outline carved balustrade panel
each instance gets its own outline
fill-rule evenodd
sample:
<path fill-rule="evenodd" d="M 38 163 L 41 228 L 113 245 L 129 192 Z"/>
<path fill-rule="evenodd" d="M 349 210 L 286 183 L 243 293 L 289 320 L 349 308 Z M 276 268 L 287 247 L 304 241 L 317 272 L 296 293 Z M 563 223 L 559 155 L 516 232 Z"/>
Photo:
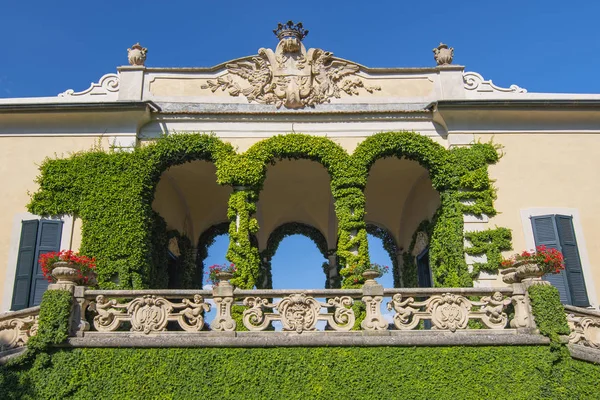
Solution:
<path fill-rule="evenodd" d="M 270 302 L 267 298 L 255 297 L 246 297 L 243 301 L 244 306 L 248 307 L 243 314 L 244 326 L 251 331 L 261 331 L 267 329 L 273 321 L 281 321 L 283 331 L 295 331 L 299 333 L 316 330 L 318 320 L 326 321 L 329 327 L 337 331 L 349 331 L 353 327 L 355 320 L 354 312 L 351 307 L 354 300 L 349 296 L 342 296 L 331 298 L 325 302 L 321 302 L 304 293 L 293 293 L 276 302 Z M 325 308 L 333 308 L 333 312 L 321 312 Z"/>
<path fill-rule="evenodd" d="M 581 311 L 573 311 L 577 308 L 566 306 L 567 310 L 567 319 L 571 332 L 568 339 L 570 344 L 576 344 L 594 348 L 600 349 L 600 313 L 592 311 L 587 311 L 583 309 L 578 309 Z"/>
<path fill-rule="evenodd" d="M 479 300 L 471 300 L 461 294 L 445 293 L 433 295 L 422 301 L 418 301 L 413 297 L 403 298 L 401 293 L 395 293 L 387 304 L 387 309 L 395 312 L 393 319 L 395 327 L 400 330 L 411 330 L 416 328 L 421 321 L 430 320 L 433 329 L 453 331 L 467 329 L 469 320 L 479 320 L 487 329 L 503 329 L 507 326 L 508 320 L 506 308 L 511 302 L 511 298 L 506 298 L 501 292 L 495 292 L 490 296 L 484 296 Z"/>
<path fill-rule="evenodd" d="M 140 332 L 147 334 L 165 331 L 169 321 L 176 321 L 182 330 L 193 332 L 201 331 L 205 326 L 204 313 L 210 311 L 210 304 L 206 303 L 201 295 L 195 294 L 192 299 L 185 298 L 178 302 L 172 302 L 158 295 L 150 294 L 137 297 L 126 303 L 119 303 L 117 298 L 107 299 L 106 295 L 100 294 L 90 304 L 88 309 L 95 314 L 93 321 L 94 328 L 100 332 L 109 332 L 117 330 L 126 323 L 130 323 L 132 332 Z"/>
<path fill-rule="evenodd" d="M 0 317 L 0 352 L 24 346 L 28 342 L 29 338 L 33 336 L 37 333 L 39 312 L 39 307 L 35 307 L 34 309 L 21 311 L 7 314 Z"/>

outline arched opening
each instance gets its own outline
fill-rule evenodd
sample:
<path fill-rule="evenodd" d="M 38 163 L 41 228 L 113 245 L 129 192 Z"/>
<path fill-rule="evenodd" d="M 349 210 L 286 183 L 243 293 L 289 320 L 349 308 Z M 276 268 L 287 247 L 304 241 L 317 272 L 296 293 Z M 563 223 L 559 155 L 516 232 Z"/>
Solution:
<path fill-rule="evenodd" d="M 439 194 L 433 187 L 428 171 L 417 162 L 404 158 L 395 158 L 381 158 L 374 162 L 370 169 L 365 191 L 366 203 L 366 212 L 370 225 L 366 225 L 369 233 L 377 233 L 380 238 L 388 238 L 388 245 L 386 250 L 392 262 L 393 268 L 391 276 L 395 287 L 416 286 L 413 278 L 405 279 L 402 268 L 404 260 L 400 253 L 409 247 L 420 223 L 424 220 L 431 220 L 441 203 Z M 420 257 L 426 256 L 424 252 Z"/>
<path fill-rule="evenodd" d="M 184 251 L 174 252 L 175 247 L 172 236 L 170 239 L 168 256 L 169 262 L 169 279 L 168 288 L 202 288 L 202 260 L 198 261 L 193 248 L 201 245 L 199 241 L 201 234 L 227 220 L 227 203 L 232 189 L 228 186 L 222 186 L 216 183 L 216 167 L 212 162 L 196 160 L 170 167 L 161 174 L 156 189 L 152 207 L 164 220 L 168 232 L 178 232 L 170 235 L 176 237 L 178 247 L 187 242 L 191 243 L 192 251 L 190 256 L 186 245 Z M 222 263 L 226 261 L 223 254 Z M 172 264 L 176 264 L 176 268 L 172 268 Z"/>
<path fill-rule="evenodd" d="M 313 241 L 304 235 L 296 234 L 283 238 L 278 247 L 270 262 L 270 270 L 272 278 L 272 289 L 316 289 L 323 288 L 326 284 L 326 278 L 324 275 L 324 265 L 328 267 L 328 261 L 319 250 Z"/>
<path fill-rule="evenodd" d="M 325 273 L 322 268 L 323 263 L 328 260 L 328 249 L 334 249 L 337 238 L 337 220 L 334 209 L 330 186 L 330 177 L 327 171 L 320 163 L 308 160 L 281 160 L 267 168 L 266 177 L 257 206 L 256 216 L 260 227 L 257 236 L 263 267 L 262 281 L 256 285 L 282 287 L 280 283 L 268 279 L 270 264 L 280 241 L 286 236 L 297 233 L 307 236 L 317 244 L 318 251 L 310 250 L 310 253 L 322 258 L 315 262 L 319 265 L 315 270 L 321 283 L 316 287 L 322 287 L 330 276 L 333 282 L 338 271 L 334 261 Z M 281 261 L 291 264 L 287 271 L 291 271 L 292 255 Z M 295 268 L 304 268 L 299 264 Z M 298 243 L 303 243 L 300 238 Z"/>

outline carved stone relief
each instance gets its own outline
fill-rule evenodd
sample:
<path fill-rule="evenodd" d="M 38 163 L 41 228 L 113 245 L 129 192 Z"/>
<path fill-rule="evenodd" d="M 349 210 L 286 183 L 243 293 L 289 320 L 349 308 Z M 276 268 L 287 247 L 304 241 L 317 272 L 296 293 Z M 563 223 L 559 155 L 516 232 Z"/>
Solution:
<path fill-rule="evenodd" d="M 347 296 L 335 297 L 323 303 L 303 293 L 290 294 L 277 303 L 271 303 L 266 299 L 258 297 L 251 297 L 245 298 L 243 303 L 248 309 L 244 311 L 243 316 L 244 326 L 252 331 L 258 331 L 265 330 L 272 321 L 281 321 L 283 331 L 294 331 L 298 333 L 305 331 L 315 331 L 318 320 L 325 320 L 332 329 L 339 331 L 348 331 L 353 327 L 355 320 L 354 312 L 351 307 L 353 303 L 352 297 Z M 334 313 L 321 313 L 321 308 L 334 308 Z M 264 312 L 269 308 L 278 313 Z"/>
<path fill-rule="evenodd" d="M 30 337 L 36 335 L 38 324 L 38 315 L 26 315 L 28 316 L 17 317 L 0 321 L 0 351 L 2 351 L 18 347 L 21 347 L 25 345 Z"/>
<path fill-rule="evenodd" d="M 320 49 L 312 48 L 307 51 L 302 42 L 308 31 L 303 28 L 301 23 L 295 24 L 290 21 L 284 25 L 280 24 L 274 32 L 280 41 L 275 50 L 260 48 L 257 56 L 245 61 L 234 62 L 226 65 L 228 74 L 206 82 L 201 88 L 210 89 L 213 93 L 219 90 L 226 91 L 232 96 L 244 95 L 250 103 L 272 104 L 279 108 L 283 106 L 290 109 L 297 109 L 330 102 L 331 98 L 340 98 L 342 92 L 348 95 L 358 95 L 361 89 L 369 93 L 381 90 L 379 86 L 367 86 L 360 77 L 348 78 L 359 71 L 359 65 L 335 59 L 333 53 Z M 242 78 L 242 84 L 233 79 L 232 75 Z"/>

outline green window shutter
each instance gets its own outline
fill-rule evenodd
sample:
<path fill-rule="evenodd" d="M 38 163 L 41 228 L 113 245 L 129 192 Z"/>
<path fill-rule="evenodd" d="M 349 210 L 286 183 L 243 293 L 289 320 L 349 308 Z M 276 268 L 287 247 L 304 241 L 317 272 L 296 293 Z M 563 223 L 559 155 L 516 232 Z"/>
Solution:
<path fill-rule="evenodd" d="M 22 226 L 17 261 L 15 281 L 12 299 L 11 310 L 15 311 L 29 307 L 29 297 L 34 264 L 36 260 L 35 247 L 36 248 L 39 220 L 29 220 L 27 221 L 22 221 Z"/>
<path fill-rule="evenodd" d="M 560 244 L 559 236 L 555 221 L 554 215 L 541 216 L 531 217 L 535 242 L 536 247 L 543 245 L 549 248 L 554 248 L 562 251 Z M 566 271 L 562 271 L 558 274 L 546 274 L 543 278 L 557 288 L 560 294 L 561 302 L 568 304 L 572 304 L 571 294 L 569 288 Z"/>
<path fill-rule="evenodd" d="M 44 277 L 41 268 L 41 266 L 37 261 L 42 254 L 60 250 L 60 246 L 63 222 L 55 220 L 40 220 L 40 224 L 37 239 L 34 270 L 32 278 L 32 282 L 29 295 L 30 301 L 30 307 L 38 305 L 41 303 L 42 295 L 46 290 L 49 283 Z"/>
<path fill-rule="evenodd" d="M 565 271 L 566 275 L 572 302 L 571 304 L 575 306 L 586 307 L 590 305 L 587 294 L 583 272 L 571 216 L 556 215 L 555 219 L 561 246 L 565 261 Z"/>

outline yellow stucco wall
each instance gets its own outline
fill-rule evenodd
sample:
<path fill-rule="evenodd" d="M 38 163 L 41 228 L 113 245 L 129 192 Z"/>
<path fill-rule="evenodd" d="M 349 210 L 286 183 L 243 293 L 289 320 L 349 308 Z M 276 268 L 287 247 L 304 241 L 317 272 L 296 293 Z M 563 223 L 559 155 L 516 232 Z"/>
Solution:
<path fill-rule="evenodd" d="M 4 297 L 6 280 L 13 281 L 14 277 L 7 277 L 7 270 L 12 236 L 14 217 L 18 214 L 27 212 L 26 206 L 30 199 L 29 193 L 33 193 L 38 189 L 34 179 L 39 175 L 38 167 L 46 157 L 66 157 L 72 152 L 90 149 L 99 142 L 97 137 L 47 137 L 0 137 L 0 184 L 2 196 L 2 212 L 3 218 L 0 219 L 0 300 Z M 73 237 L 66 243 L 61 243 L 62 248 L 67 248 L 72 244 L 74 249 L 78 249 L 81 239 L 81 221 L 76 219 Z M 109 143 L 105 140 L 104 147 L 108 148 Z"/>
<path fill-rule="evenodd" d="M 494 136 L 490 135 L 476 135 L 476 140 L 487 141 L 491 140 L 503 146 L 504 155 L 498 163 L 489 168 L 490 175 L 498 189 L 498 198 L 495 204 L 499 214 L 490 220 L 490 225 L 504 226 L 512 229 L 514 250 L 519 251 L 526 249 L 526 240 L 520 212 L 524 209 L 540 207 L 575 208 L 579 212 L 586 248 L 580 250 L 588 253 L 593 283 L 597 294 L 600 288 L 600 247 L 596 244 L 600 242 L 600 179 L 596 176 L 600 170 L 600 135 L 588 134 L 499 134 Z M 600 304 L 600 299 L 596 295 L 595 304 Z M 586 280 L 591 277 L 585 276 Z"/>

